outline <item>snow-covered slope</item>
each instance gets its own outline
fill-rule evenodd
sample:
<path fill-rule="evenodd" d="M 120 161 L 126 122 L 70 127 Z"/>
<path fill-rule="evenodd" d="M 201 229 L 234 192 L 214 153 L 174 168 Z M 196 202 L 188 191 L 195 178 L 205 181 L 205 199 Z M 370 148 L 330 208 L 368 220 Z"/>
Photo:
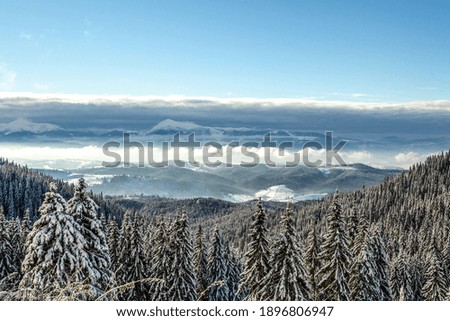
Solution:
<path fill-rule="evenodd" d="M 256 197 L 260 197 L 262 200 L 266 201 L 270 200 L 272 201 L 283 202 L 292 200 L 294 198 L 295 194 L 293 190 L 289 188 L 284 185 L 275 185 L 277 186 L 272 186 L 265 190 L 258 191 L 255 195 Z"/>
<path fill-rule="evenodd" d="M 250 138 L 256 136 L 262 137 L 270 131 L 274 136 L 289 137 L 294 137 L 296 136 L 287 131 L 239 127 L 220 127 L 202 126 L 190 121 L 177 121 L 170 119 L 165 119 L 148 131 L 144 131 L 143 134 L 164 135 L 173 135 L 177 133 L 186 134 L 194 133 L 199 136 L 208 136 L 212 138 L 228 136 L 233 137 L 237 136 Z"/>
<path fill-rule="evenodd" d="M 152 134 L 169 135 L 179 133 L 194 133 L 198 135 L 207 135 L 222 134 L 223 131 L 219 129 L 205 126 L 202 126 L 192 122 L 186 121 L 178 122 L 180 121 L 176 121 L 169 119 L 167 119 L 162 121 L 153 127 L 147 134 Z"/>
<path fill-rule="evenodd" d="M 0 123 L 0 133 L 7 135 L 14 133 L 23 132 L 27 132 L 35 134 L 41 134 L 46 132 L 63 130 L 62 128 L 56 125 L 48 123 L 36 123 L 29 120 L 25 118 L 20 118 L 8 123 Z"/>
<path fill-rule="evenodd" d="M 200 127 L 200 126 L 192 122 L 185 121 L 181 122 L 176 121 L 169 119 L 167 119 L 162 121 L 156 125 L 150 130 L 152 131 L 167 130 L 177 130 L 181 131 L 190 130 L 194 130 Z"/>
<path fill-rule="evenodd" d="M 295 202 L 300 201 L 320 199 L 326 196 L 328 193 L 299 194 L 295 193 L 295 191 L 289 188 L 285 185 L 275 185 L 263 190 L 256 192 L 254 196 L 242 194 L 231 194 L 227 195 L 224 199 L 233 202 L 242 202 L 249 201 L 256 198 L 260 198 L 265 201 L 280 202 Z"/>

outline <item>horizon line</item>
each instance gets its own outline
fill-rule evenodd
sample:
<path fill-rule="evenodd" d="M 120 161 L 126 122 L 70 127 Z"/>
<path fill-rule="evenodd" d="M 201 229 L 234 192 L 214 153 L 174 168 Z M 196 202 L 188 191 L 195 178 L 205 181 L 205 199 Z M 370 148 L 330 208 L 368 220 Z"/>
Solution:
<path fill-rule="evenodd" d="M 33 101 L 64 103 L 79 103 L 103 105 L 105 104 L 116 103 L 122 106 L 127 106 L 140 105 L 144 103 L 149 103 L 162 102 L 170 104 L 174 107 L 181 107 L 181 106 L 198 108 L 203 107 L 208 107 L 212 104 L 226 105 L 230 107 L 234 104 L 241 106 L 246 105 L 257 105 L 260 107 L 303 107 L 307 108 L 315 107 L 326 108 L 375 109 L 396 109 L 419 110 L 431 110 L 450 111 L 450 99 L 422 100 L 414 100 L 394 102 L 390 101 L 370 101 L 340 100 L 314 99 L 314 97 L 302 98 L 274 97 L 265 98 L 251 97 L 229 97 L 207 96 L 193 96 L 173 94 L 174 95 L 137 95 L 115 94 L 105 94 L 51 93 L 17 92 L 8 92 L 4 91 L 0 93 L 0 100 L 6 100 L 10 99 L 17 100 L 11 103 L 22 104 L 33 103 Z M 31 101 L 16 101 L 22 99 Z"/>

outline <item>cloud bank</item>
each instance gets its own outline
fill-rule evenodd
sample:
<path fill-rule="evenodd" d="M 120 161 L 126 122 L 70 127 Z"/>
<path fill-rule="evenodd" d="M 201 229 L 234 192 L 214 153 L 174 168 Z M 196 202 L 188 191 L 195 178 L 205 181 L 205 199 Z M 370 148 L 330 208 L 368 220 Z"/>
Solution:
<path fill-rule="evenodd" d="M 401 102 L 360 102 L 340 100 L 321 100 L 294 98 L 256 98 L 248 97 L 236 98 L 228 97 L 224 98 L 203 96 L 193 97 L 179 95 L 163 96 L 138 96 L 116 95 L 91 95 L 69 94 L 52 94 L 9 92 L 0 93 L 0 101 L 1 105 L 6 106 L 14 105 L 21 106 L 40 104 L 81 104 L 96 105 L 100 106 L 105 105 L 111 105 L 123 107 L 143 107 L 150 108 L 171 107 L 204 108 L 222 106 L 236 109 L 243 108 L 291 108 L 295 109 L 308 108 L 319 108 L 369 110 L 427 111 L 443 111 L 450 112 L 450 100 L 417 101 Z M 349 96 L 356 97 L 367 97 L 368 95 L 361 93 L 353 93 Z"/>
<path fill-rule="evenodd" d="M 315 131 L 329 130 L 344 134 L 359 135 L 378 134 L 387 136 L 391 134 L 416 135 L 446 135 L 450 126 L 450 100 L 432 101 L 417 101 L 397 103 L 326 101 L 284 98 L 263 99 L 253 98 L 227 98 L 171 96 L 162 97 L 154 96 L 82 95 L 52 94 L 0 93 L 0 108 L 4 116 L 0 122 L 9 122 L 19 118 L 26 118 L 38 122 L 52 123 L 60 127 L 73 129 L 94 128 L 121 128 L 131 130 L 142 130 L 149 129 L 164 119 L 173 119 L 177 121 L 191 121 L 203 126 L 232 127 L 253 127 L 258 128 Z"/>
<path fill-rule="evenodd" d="M 0 154 L 1 156 L 32 167 L 60 169 L 59 168 L 91 167 L 100 166 L 103 161 L 109 162 L 113 160 L 102 153 L 102 146 L 91 145 L 80 147 L 55 147 L 4 145 L 0 145 Z M 412 151 L 389 154 L 366 151 L 355 151 L 341 152 L 340 154 L 347 164 L 363 163 L 374 167 L 385 168 L 390 168 L 397 167 L 406 169 L 413 164 L 423 161 L 433 153 L 421 153 Z M 288 152 L 282 157 L 276 148 L 271 149 L 271 159 L 280 167 L 293 160 L 293 154 Z M 241 148 L 234 148 L 231 152 L 231 158 L 234 166 L 253 160 L 246 155 L 242 154 Z M 321 150 L 317 151 L 309 149 L 308 153 L 310 161 L 321 160 L 325 166 L 325 151 Z M 189 153 L 187 149 L 180 148 L 179 153 L 179 160 L 189 163 Z M 139 155 L 136 149 L 130 152 L 130 163 L 136 166 L 139 164 Z M 162 151 L 160 148 L 156 148 L 152 151 L 154 162 L 160 162 L 163 158 Z M 194 155 L 194 160 L 203 165 L 203 155 L 201 149 L 196 149 Z M 264 148 L 255 148 L 250 150 L 258 155 L 263 164 L 265 152 Z M 210 158 L 210 161 L 220 160 L 224 165 L 226 162 L 226 154 L 222 157 Z M 173 148 L 168 151 L 169 161 L 173 162 L 174 158 Z M 122 161 L 124 158 L 123 151 L 119 149 L 113 151 L 120 154 Z M 149 166 L 147 162 L 147 150 L 145 150 L 145 165 Z M 301 155 L 305 154 L 303 150 L 296 150 Z"/>

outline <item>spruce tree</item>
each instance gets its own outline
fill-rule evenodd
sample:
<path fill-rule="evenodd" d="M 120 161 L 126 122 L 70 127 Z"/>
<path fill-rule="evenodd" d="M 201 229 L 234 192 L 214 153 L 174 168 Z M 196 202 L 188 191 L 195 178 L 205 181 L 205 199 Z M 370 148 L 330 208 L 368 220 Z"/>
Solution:
<path fill-rule="evenodd" d="M 238 295 L 238 289 L 240 281 L 240 276 L 242 272 L 240 261 L 236 257 L 234 252 L 229 246 L 228 242 L 224 242 L 224 247 L 225 251 L 224 254 L 226 269 L 226 276 L 228 291 L 228 296 L 227 301 L 234 301 L 239 299 L 240 293 Z"/>
<path fill-rule="evenodd" d="M 114 284 L 114 278 L 110 267 L 111 263 L 107 241 L 102 225 L 97 213 L 98 206 L 89 196 L 86 191 L 87 185 L 83 178 L 80 178 L 75 188 L 74 196 L 68 202 L 68 213 L 72 215 L 81 228 L 81 232 L 85 240 L 85 250 L 89 257 L 92 267 L 94 273 L 90 273 L 90 283 L 99 289 L 98 295 L 100 295 Z"/>
<path fill-rule="evenodd" d="M 114 273 L 117 271 L 118 267 L 118 262 L 120 255 L 120 247 L 121 237 L 119 228 L 115 219 L 111 219 L 108 223 L 108 245 L 110 257 L 111 265 L 111 269 Z"/>
<path fill-rule="evenodd" d="M 407 256 L 402 249 L 391 263 L 390 274 L 392 296 L 393 300 L 397 300 L 409 301 L 413 300 L 414 296 L 414 292 L 412 288 L 412 280 L 411 271 L 408 260 Z"/>
<path fill-rule="evenodd" d="M 353 272 L 350 277 L 349 287 L 351 292 L 352 300 L 363 301 L 373 301 L 378 300 L 379 296 L 380 288 L 379 280 L 376 274 L 377 269 L 371 242 L 369 235 L 367 235 L 360 247 L 360 250 L 357 257 L 354 257 Z"/>
<path fill-rule="evenodd" d="M 444 266 L 449 276 L 449 286 L 450 284 L 450 212 L 447 217 L 446 215 L 445 233 L 443 237 L 444 237 L 442 248 L 443 248 L 443 252 Z"/>
<path fill-rule="evenodd" d="M 227 283 L 229 290 L 229 301 L 239 301 L 243 300 L 243 295 L 239 292 L 240 278 L 242 274 L 243 266 L 242 261 L 240 257 L 234 249 L 228 248 L 227 271 Z"/>
<path fill-rule="evenodd" d="M 317 285 L 318 282 L 317 273 L 320 268 L 319 253 L 319 246 L 317 232 L 318 215 L 313 220 L 310 226 L 306 242 L 305 261 L 305 265 L 307 272 L 308 280 L 310 288 L 310 300 L 318 300 Z"/>
<path fill-rule="evenodd" d="M 120 289 L 118 294 L 120 300 L 145 300 L 147 293 L 144 281 L 147 276 L 145 274 L 146 268 L 144 264 L 143 247 L 142 237 L 137 216 L 133 217 L 131 213 L 127 211 L 124 217 L 121 230 L 120 255 L 118 259 L 117 281 L 120 282 L 119 287 L 128 284 L 124 289 Z"/>
<path fill-rule="evenodd" d="M 425 278 L 424 273 L 425 267 L 421 259 L 416 255 L 411 255 L 408 260 L 408 266 L 411 283 L 410 282 L 411 291 L 411 295 L 407 297 L 407 300 L 416 301 L 423 301 L 424 299 L 422 292 L 423 286 L 424 288 Z"/>
<path fill-rule="evenodd" d="M 320 279 L 318 286 L 319 296 L 321 300 L 332 300 L 341 301 L 350 300 L 349 279 L 349 267 L 351 259 L 350 253 L 348 247 L 348 241 L 343 218 L 341 206 L 338 200 L 338 192 L 336 192 L 333 198 L 331 208 L 328 210 L 326 218 L 326 229 L 321 246 L 320 258 L 322 266 L 318 273 Z"/>
<path fill-rule="evenodd" d="M 20 237 L 20 241 L 22 245 L 22 252 L 25 252 L 26 248 L 25 249 L 26 241 L 27 237 L 30 232 L 32 228 L 31 217 L 30 210 L 27 208 L 25 211 L 25 213 L 21 223 L 21 227 L 20 229 L 21 233 Z"/>
<path fill-rule="evenodd" d="M 196 279 L 194 271 L 193 258 L 193 250 L 191 237 L 189 231 L 187 214 L 183 212 L 182 216 L 178 217 L 174 224 L 173 234 L 171 238 L 171 245 L 172 261 L 171 272 L 168 276 L 167 295 L 168 300 L 175 301 L 194 301 L 197 299 L 196 290 Z"/>
<path fill-rule="evenodd" d="M 361 251 L 362 251 L 362 247 L 364 243 L 368 237 L 369 233 L 369 222 L 366 214 L 364 212 L 362 215 L 361 213 L 358 223 L 357 230 L 358 230 L 355 236 L 354 235 L 353 243 L 350 249 L 351 257 L 356 258 L 359 256 Z M 358 268 L 352 264 L 351 265 L 351 273 L 353 274 L 358 272 Z"/>
<path fill-rule="evenodd" d="M 309 300 L 309 285 L 307 281 L 307 273 L 305 268 L 301 250 L 300 251 L 298 238 L 295 229 L 295 225 L 292 211 L 289 204 L 281 220 L 281 229 L 280 234 L 273 247 L 270 263 L 271 268 L 269 272 L 262 281 L 263 285 L 260 291 L 260 298 L 264 300 L 291 301 Z"/>
<path fill-rule="evenodd" d="M 447 277 L 445 272 L 444 263 L 440 252 L 438 248 L 435 240 L 433 240 L 429 253 L 426 267 L 425 278 L 425 282 L 422 289 L 422 294 L 426 301 L 440 301 L 445 300 L 448 289 L 447 281 Z"/>
<path fill-rule="evenodd" d="M 356 205 L 357 204 L 353 203 L 352 209 L 351 209 L 347 219 L 347 227 L 349 243 L 349 248 L 351 252 L 353 248 L 353 245 L 354 247 L 356 237 L 358 233 L 358 228 L 360 225 L 359 218 L 357 210 Z"/>
<path fill-rule="evenodd" d="M 71 295 L 68 285 L 82 282 L 96 273 L 92 266 L 88 256 L 84 250 L 86 243 L 81 231 L 81 227 L 76 223 L 71 215 L 67 214 L 67 204 L 63 197 L 57 193 L 56 183 L 51 183 L 49 191 L 45 194 L 45 198 L 39 210 L 41 216 L 35 223 L 27 239 L 26 254 L 22 266 L 23 277 L 19 285 L 23 299 L 51 298 L 52 293 L 59 293 L 62 289 L 66 295 Z"/>
<path fill-rule="evenodd" d="M 197 297 L 200 298 L 202 294 L 206 289 L 208 285 L 207 259 L 207 255 L 206 248 L 204 242 L 204 237 L 201 225 L 199 225 L 198 228 L 195 239 L 194 256 L 193 258 L 194 262 L 194 266 L 197 282 Z"/>
<path fill-rule="evenodd" d="M 392 298 L 388 269 L 388 264 L 381 235 L 378 227 L 371 229 L 370 234 L 364 231 L 360 234 L 366 236 L 359 247 L 359 251 L 355 251 L 355 255 L 353 259 L 352 270 L 349 284 L 353 300 L 366 301 L 382 301 L 391 300 Z M 354 248 L 356 249 L 356 244 Z"/>
<path fill-rule="evenodd" d="M 227 301 L 229 297 L 229 292 L 227 276 L 227 267 L 225 259 L 225 251 L 224 242 L 222 236 L 217 227 L 216 226 L 214 233 L 212 242 L 208 256 L 208 301 Z"/>
<path fill-rule="evenodd" d="M 14 269 L 14 272 L 20 272 L 20 267 L 23 260 L 23 248 L 21 242 L 21 229 L 20 222 L 18 218 L 14 219 L 11 219 L 8 224 L 7 231 L 8 237 L 10 241 L 12 252 L 11 256 Z"/>
<path fill-rule="evenodd" d="M 143 222 L 142 225 L 143 247 L 144 264 L 146 268 L 145 274 L 149 276 L 151 276 L 151 275 L 153 268 L 154 254 L 153 256 L 154 246 L 152 242 L 153 240 L 153 231 L 152 224 L 149 222 Z M 148 281 L 145 285 L 147 290 L 147 296 L 149 295 L 148 291 L 150 283 L 149 285 Z M 143 217 L 143 220 L 147 218 Z"/>
<path fill-rule="evenodd" d="M 10 237 L 7 231 L 7 226 L 3 210 L 3 209 L 0 205 L 0 285 L 4 279 L 8 277 L 8 275 L 16 271 L 14 264 L 13 252 L 13 248 L 10 241 Z"/>
<path fill-rule="evenodd" d="M 167 293 L 168 277 L 172 267 L 168 247 L 169 245 L 166 225 L 164 219 L 161 217 L 157 224 L 152 243 L 154 244 L 154 259 L 151 276 L 153 279 L 149 286 L 149 295 L 152 301 L 167 301 Z"/>
<path fill-rule="evenodd" d="M 262 279 L 266 276 L 270 269 L 269 261 L 270 257 L 270 252 L 269 243 L 267 237 L 268 232 L 266 225 L 266 214 L 262 206 L 261 197 L 258 202 L 256 211 L 253 215 L 250 233 L 248 238 L 249 240 L 246 253 L 244 255 L 244 269 L 241 276 L 241 287 L 240 292 L 247 293 L 249 300 L 258 300 L 258 293 L 262 285 Z"/>
<path fill-rule="evenodd" d="M 384 240 L 381 234 L 381 226 L 377 225 L 371 232 L 371 242 L 373 257 L 375 264 L 376 269 L 375 272 L 375 276 L 379 283 L 379 291 L 378 296 L 376 300 L 384 301 L 388 301 L 392 300 L 392 294 L 389 273 L 389 263 L 385 245 Z"/>

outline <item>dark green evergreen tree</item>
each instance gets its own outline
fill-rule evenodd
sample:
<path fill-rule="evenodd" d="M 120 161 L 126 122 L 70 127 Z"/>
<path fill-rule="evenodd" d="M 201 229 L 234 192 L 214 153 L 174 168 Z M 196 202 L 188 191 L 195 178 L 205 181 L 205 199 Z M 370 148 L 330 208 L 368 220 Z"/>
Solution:
<path fill-rule="evenodd" d="M 204 237 L 201 225 L 199 225 L 198 228 L 195 239 L 194 256 L 193 261 L 194 259 L 194 266 L 197 282 L 197 297 L 202 297 L 202 293 L 207 289 L 208 283 L 207 257 L 206 248 L 204 242 Z"/>
<path fill-rule="evenodd" d="M 93 273 L 89 273 L 89 282 L 94 286 L 99 289 L 99 296 L 114 285 L 114 276 L 111 270 L 110 256 L 106 236 L 103 230 L 102 224 L 97 213 L 98 206 L 89 196 L 86 191 L 87 187 L 86 183 L 83 178 L 80 178 L 75 188 L 74 195 L 67 203 L 68 213 L 72 215 L 81 228 L 81 232 L 85 240 L 85 245 L 84 250 L 88 255 Z"/>
<path fill-rule="evenodd" d="M 348 240 L 342 213 L 342 209 L 338 199 L 338 192 L 336 192 L 333 198 L 332 204 L 327 213 L 326 220 L 326 228 L 321 247 L 320 258 L 322 267 L 318 272 L 320 280 L 318 284 L 319 298 L 322 300 L 330 300 L 345 301 L 351 298 L 349 286 L 349 268 L 351 260 L 351 256 L 348 247 Z"/>
<path fill-rule="evenodd" d="M 164 301 L 168 300 L 167 295 L 167 289 L 169 282 L 167 277 L 171 271 L 172 266 L 168 247 L 169 245 L 167 229 L 164 219 L 161 217 L 157 224 L 152 243 L 154 244 L 154 260 L 151 275 L 153 280 L 149 285 L 149 294 L 152 301 Z"/>
<path fill-rule="evenodd" d="M 422 294 L 426 301 L 442 301 L 446 299 L 448 288 L 447 280 L 448 280 L 445 270 L 442 255 L 436 243 L 436 240 L 433 240 L 432 245 L 430 246 L 427 263 L 426 262 L 425 281 L 422 290 Z"/>
<path fill-rule="evenodd" d="M 305 260 L 305 264 L 307 272 L 308 280 L 310 288 L 310 300 L 318 300 L 317 286 L 318 282 L 317 273 L 320 268 L 319 253 L 320 249 L 318 239 L 317 230 L 318 220 L 317 215 L 313 220 L 310 226 L 306 242 Z"/>
<path fill-rule="evenodd" d="M 208 256 L 208 278 L 209 282 L 208 289 L 208 301 L 227 301 L 229 297 L 229 292 L 227 276 L 227 266 L 225 258 L 225 247 L 224 242 L 222 236 L 217 228 L 215 228 L 212 242 Z"/>
<path fill-rule="evenodd" d="M 181 217 L 176 218 L 170 244 L 172 256 L 172 264 L 169 275 L 167 275 L 168 283 L 167 298 L 172 301 L 195 301 L 197 297 L 196 291 L 197 283 L 194 271 L 192 241 L 189 230 L 187 214 L 184 211 Z"/>
<path fill-rule="evenodd" d="M 67 212 L 67 204 L 63 197 L 57 193 L 57 185 L 51 182 L 49 191 L 45 195 L 45 199 L 40 208 L 41 217 L 34 223 L 33 228 L 27 239 L 26 254 L 22 266 L 23 277 L 19 286 L 23 299 L 51 299 L 53 295 L 60 295 L 62 290 L 64 295 L 72 295 L 72 289 L 96 273 L 89 258 L 88 254 L 84 251 L 86 243 L 81 231 L 80 225 Z M 84 300 L 86 292 L 79 294 Z M 89 297 L 94 293 L 88 293 Z"/>
<path fill-rule="evenodd" d="M 10 241 L 10 237 L 7 231 L 7 225 L 2 207 L 0 207 L 0 285 L 4 279 L 8 277 L 8 275 L 17 271 L 14 264 L 13 252 L 13 248 Z"/>
<path fill-rule="evenodd" d="M 118 260 L 118 267 L 116 275 L 119 286 L 129 285 L 119 289 L 118 296 L 120 300 L 145 300 L 147 293 L 145 286 L 145 280 L 147 276 L 145 273 L 146 269 L 144 262 L 142 240 L 139 221 L 135 215 L 133 218 L 131 212 L 126 212 L 121 229 L 120 256 Z"/>
<path fill-rule="evenodd" d="M 262 281 L 263 285 L 260 291 L 259 298 L 265 300 L 288 301 L 292 301 L 309 300 L 309 293 L 310 291 L 304 262 L 302 253 L 299 247 L 299 243 L 292 211 L 289 204 L 281 220 L 281 227 L 280 234 L 274 244 L 270 261 L 271 268 L 268 274 Z"/>
<path fill-rule="evenodd" d="M 256 212 L 253 215 L 252 223 L 250 233 L 248 239 L 249 239 L 246 253 L 244 255 L 244 269 L 241 276 L 240 292 L 247 294 L 247 299 L 254 300 L 258 300 L 258 293 L 262 285 L 262 279 L 266 276 L 270 269 L 269 261 L 270 257 L 270 252 L 269 243 L 267 237 L 268 232 L 266 225 L 266 214 L 262 206 L 261 198 L 258 200 Z"/>

